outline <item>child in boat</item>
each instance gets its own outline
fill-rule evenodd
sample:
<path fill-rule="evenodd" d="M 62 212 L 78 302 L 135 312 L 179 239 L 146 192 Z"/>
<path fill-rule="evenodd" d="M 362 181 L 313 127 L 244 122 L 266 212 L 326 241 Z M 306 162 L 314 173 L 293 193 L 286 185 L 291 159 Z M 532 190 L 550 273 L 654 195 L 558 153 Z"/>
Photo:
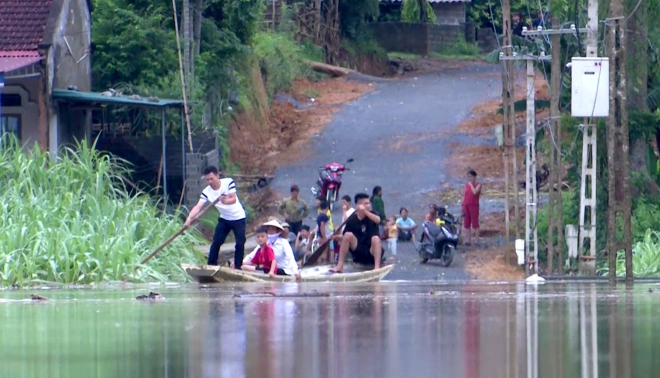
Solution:
<path fill-rule="evenodd" d="M 254 234 L 258 245 L 256 249 L 256 252 L 250 261 L 244 261 L 241 267 L 242 270 L 253 271 L 261 270 L 271 276 L 276 276 L 278 272 L 277 262 L 275 258 L 274 250 L 268 245 L 268 234 L 265 227 L 259 227 Z"/>
<path fill-rule="evenodd" d="M 387 237 L 387 241 L 389 249 L 393 259 L 395 260 L 399 259 L 396 257 L 397 251 L 398 228 L 396 221 L 396 216 L 392 216 L 387 220 L 385 228 L 385 233 Z"/>

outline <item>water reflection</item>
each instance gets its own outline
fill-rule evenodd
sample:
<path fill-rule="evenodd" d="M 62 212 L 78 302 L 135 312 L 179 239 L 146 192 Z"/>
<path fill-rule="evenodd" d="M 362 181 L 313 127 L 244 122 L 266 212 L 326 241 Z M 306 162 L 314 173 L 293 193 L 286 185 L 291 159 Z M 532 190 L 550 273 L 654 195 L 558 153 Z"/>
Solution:
<path fill-rule="evenodd" d="M 381 283 L 374 285 L 267 285 L 245 286 L 239 290 L 281 292 L 332 291 L 332 297 L 312 298 L 231 298 L 237 288 L 227 287 L 162 291 L 168 301 L 163 303 L 136 303 L 133 292 L 54 292 L 47 304 L 3 304 L 0 308 L 0 331 L 3 352 L 0 356 L 4 377 L 310 377 L 462 377 L 469 378 L 610 377 L 623 378 L 660 376 L 660 360 L 656 359 L 660 329 L 658 324 L 660 295 L 650 292 L 647 285 L 613 291 L 606 286 L 594 284 L 496 285 L 475 285 L 440 286 Z"/>

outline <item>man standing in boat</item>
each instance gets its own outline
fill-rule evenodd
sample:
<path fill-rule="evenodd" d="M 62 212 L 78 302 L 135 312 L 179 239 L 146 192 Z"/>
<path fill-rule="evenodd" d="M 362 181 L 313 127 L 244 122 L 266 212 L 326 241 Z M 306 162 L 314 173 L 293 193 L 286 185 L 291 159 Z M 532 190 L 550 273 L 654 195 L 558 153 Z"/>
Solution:
<path fill-rule="evenodd" d="M 222 199 L 215 205 L 220 215 L 214 234 L 208 257 L 207 265 L 217 265 L 220 248 L 224 243 L 230 231 L 232 231 L 236 240 L 234 258 L 234 269 L 241 269 L 244 256 L 244 247 L 246 240 L 246 213 L 236 194 L 237 193 L 235 181 L 231 178 L 221 178 L 222 172 L 218 170 L 215 166 L 210 166 L 204 169 L 203 173 L 208 186 L 202 191 L 199 202 L 191 210 L 184 225 L 190 226 L 192 221 L 201 210 L 206 202 L 213 202 L 219 197 Z"/>
<path fill-rule="evenodd" d="M 354 262 L 360 264 L 369 265 L 373 264 L 375 269 L 380 269 L 382 254 L 383 253 L 379 231 L 379 226 L 381 223 L 381 219 L 375 212 L 371 210 L 371 204 L 369 196 L 365 193 L 357 193 L 355 197 L 356 211 L 347 219 L 343 233 L 337 266 L 330 271 L 336 273 L 342 273 L 344 262 L 349 252 L 351 253 Z"/>

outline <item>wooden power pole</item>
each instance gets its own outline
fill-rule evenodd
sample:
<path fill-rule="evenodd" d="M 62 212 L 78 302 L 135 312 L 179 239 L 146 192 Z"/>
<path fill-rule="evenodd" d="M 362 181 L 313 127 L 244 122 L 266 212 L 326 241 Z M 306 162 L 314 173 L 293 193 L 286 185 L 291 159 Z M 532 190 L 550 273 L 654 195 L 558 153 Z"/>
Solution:
<path fill-rule="evenodd" d="M 510 191 L 513 184 L 515 188 L 516 183 L 511 181 L 510 166 L 509 160 L 513 157 L 515 160 L 515 155 L 512 156 L 512 148 L 515 148 L 515 140 L 511 141 L 511 136 L 515 127 L 515 115 L 513 106 L 514 102 L 513 98 L 514 92 L 513 60 L 503 60 L 502 83 L 503 132 L 504 148 L 503 157 L 505 180 L 505 234 L 507 246 L 511 241 L 510 236 L 510 202 L 511 200 Z M 509 59 L 513 57 L 511 14 L 510 0 L 502 0 L 502 9 L 503 18 L 502 27 L 503 31 L 502 48 L 502 56 Z M 505 261 L 510 262 L 510 248 L 506 248 L 505 253 Z M 516 228 L 516 238 L 518 236 Z"/>
<path fill-rule="evenodd" d="M 548 232 L 548 253 L 547 258 L 549 275 L 554 273 L 554 260 L 556 254 L 557 256 L 557 272 L 562 275 L 563 228 L 562 190 L 563 186 L 562 178 L 561 123 L 561 119 L 559 105 L 559 101 L 561 90 L 561 77 L 562 73 L 561 60 L 561 35 L 555 34 L 551 36 L 551 49 L 552 55 L 550 88 L 551 92 L 550 119 L 550 163 L 548 218 L 549 223 Z"/>
<path fill-rule="evenodd" d="M 611 0 L 608 36 L 610 101 L 607 131 L 608 171 L 608 206 L 607 225 L 608 229 L 607 240 L 607 246 L 609 261 L 609 280 L 612 285 L 616 282 L 616 262 L 617 252 L 621 250 L 625 251 L 626 282 L 633 282 L 632 263 L 631 196 L 630 185 L 629 138 L 626 86 L 626 66 L 624 5 L 622 0 Z M 624 228 L 623 239 L 618 238 L 616 232 L 619 228 L 619 216 L 623 223 Z M 638 62 L 643 65 L 647 62 Z"/>

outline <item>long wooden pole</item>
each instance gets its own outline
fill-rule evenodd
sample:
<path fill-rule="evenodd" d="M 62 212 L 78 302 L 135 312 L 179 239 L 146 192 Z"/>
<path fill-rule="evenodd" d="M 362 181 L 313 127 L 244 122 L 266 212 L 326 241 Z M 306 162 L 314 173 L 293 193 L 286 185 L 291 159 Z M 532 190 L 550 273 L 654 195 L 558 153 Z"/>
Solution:
<path fill-rule="evenodd" d="M 143 265 L 159 253 L 168 245 L 190 228 L 190 226 L 184 225 L 183 227 L 169 238 L 155 249 L 153 252 L 140 262 L 140 265 Z M 221 197 L 218 198 L 202 209 L 192 220 L 191 225 L 195 224 L 208 210 L 212 208 L 220 201 Z M 136 266 L 136 271 L 138 268 Z"/>
<path fill-rule="evenodd" d="M 510 67 L 512 67 L 512 61 L 505 61 L 502 73 L 502 96 L 503 118 L 503 133 L 504 147 L 503 158 L 505 181 L 505 234 L 507 246 L 511 242 L 510 237 L 510 188 L 511 186 L 509 170 L 511 154 L 510 127 L 514 126 L 510 124 L 509 109 L 510 91 L 511 87 L 510 82 L 512 80 Z M 510 26 L 511 13 L 510 0 L 503 0 L 502 7 L 503 25 L 503 33 L 502 48 L 504 55 L 508 57 L 512 55 L 511 24 Z M 505 248 L 505 261 L 510 262 L 510 253 L 509 248 Z"/>
<path fill-rule="evenodd" d="M 182 56 L 180 43 L 178 22 L 177 15 L 176 0 L 172 0 L 173 9 L 174 13 L 174 19 L 176 36 L 177 48 L 180 70 L 180 74 L 182 86 L 184 109 L 185 116 L 187 128 L 188 137 L 190 152 L 194 152 L 193 148 L 191 130 L 190 119 L 187 98 L 187 88 L 185 78 L 184 68 Z"/>

